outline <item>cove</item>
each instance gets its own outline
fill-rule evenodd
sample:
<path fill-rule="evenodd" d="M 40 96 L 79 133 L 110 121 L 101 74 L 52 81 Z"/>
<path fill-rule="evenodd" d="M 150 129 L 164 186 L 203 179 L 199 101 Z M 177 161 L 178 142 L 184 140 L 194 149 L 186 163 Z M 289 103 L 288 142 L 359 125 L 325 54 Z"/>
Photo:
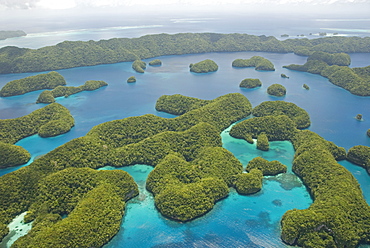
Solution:
<path fill-rule="evenodd" d="M 233 138 L 228 133 L 231 127 L 221 133 L 223 147 L 233 153 L 245 166 L 247 162 L 257 156 L 261 156 L 268 160 L 278 160 L 288 166 L 288 173 L 284 175 L 265 177 L 262 190 L 256 194 L 248 196 L 239 195 L 235 190 L 231 191 L 228 197 L 218 202 L 210 212 L 203 216 L 190 222 L 180 223 L 165 218 L 155 209 L 153 196 L 145 188 L 145 180 L 153 167 L 145 165 L 137 165 L 119 168 L 129 173 L 139 185 L 140 195 L 129 201 L 126 207 L 126 212 L 123 218 L 120 231 L 104 248 L 137 247 L 211 247 L 216 245 L 220 247 L 234 247 L 238 246 L 249 247 L 287 247 L 280 239 L 280 219 L 286 211 L 293 208 L 302 209 L 308 208 L 312 201 L 300 179 L 291 172 L 291 165 L 294 153 L 291 143 L 286 141 L 278 141 L 270 142 L 270 151 L 264 152 L 257 150 L 255 144 L 250 144 L 245 141 Z M 106 167 L 102 169 L 118 169 L 111 167 Z"/>

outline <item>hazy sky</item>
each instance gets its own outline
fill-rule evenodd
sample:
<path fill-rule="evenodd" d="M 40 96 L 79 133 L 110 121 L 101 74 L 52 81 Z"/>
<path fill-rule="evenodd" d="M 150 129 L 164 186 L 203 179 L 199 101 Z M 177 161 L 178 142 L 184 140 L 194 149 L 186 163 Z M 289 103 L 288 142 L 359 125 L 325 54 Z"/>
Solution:
<path fill-rule="evenodd" d="M 129 18 L 139 20 L 145 18 L 155 20 L 164 16 L 172 18 L 217 17 L 217 15 L 229 15 L 232 17 L 239 15 L 249 16 L 257 15 L 261 17 L 273 18 L 271 14 L 288 17 L 293 16 L 300 18 L 310 17 L 321 18 L 369 18 L 370 8 L 370 0 L 0 0 L 0 30 L 9 30 L 20 29 L 29 32 L 39 32 L 53 28 L 61 30 L 68 27 L 85 28 L 89 22 L 111 22 L 111 25 L 118 25 L 113 22 L 119 23 L 126 22 Z"/>
<path fill-rule="evenodd" d="M 0 0 L 0 5 L 2 9 L 41 9 L 39 8 L 48 9 L 68 9 L 78 7 L 91 7 L 114 6 L 152 5 L 166 5 L 170 4 L 193 5 L 209 5 L 232 4 L 245 4 L 243 5 L 254 4 L 287 5 L 297 5 L 302 4 L 319 5 L 326 6 L 324 5 L 343 4 L 352 4 L 350 5 L 365 3 L 369 2 L 369 0 Z"/>

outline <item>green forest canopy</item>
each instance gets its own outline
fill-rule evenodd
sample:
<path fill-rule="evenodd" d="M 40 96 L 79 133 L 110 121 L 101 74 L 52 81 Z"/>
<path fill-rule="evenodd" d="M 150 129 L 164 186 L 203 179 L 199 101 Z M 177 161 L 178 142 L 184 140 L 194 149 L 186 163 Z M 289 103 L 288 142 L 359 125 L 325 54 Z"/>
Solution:
<path fill-rule="evenodd" d="M 32 72 L 53 70 L 84 66 L 88 66 L 102 64 L 106 64 L 150 58 L 167 55 L 175 55 L 214 52 L 256 51 L 271 52 L 294 52 L 301 55 L 309 55 L 316 51 L 321 51 L 331 53 L 339 53 L 370 52 L 370 37 L 329 37 L 314 39 L 288 39 L 281 41 L 271 36 L 259 36 L 244 34 L 192 33 L 180 33 L 178 34 L 164 34 L 148 35 L 137 38 L 116 38 L 108 40 L 92 41 L 65 41 L 54 46 L 50 46 L 37 49 L 20 48 L 12 46 L 6 47 L 0 49 L 0 73 L 4 74 L 9 73 Z"/>

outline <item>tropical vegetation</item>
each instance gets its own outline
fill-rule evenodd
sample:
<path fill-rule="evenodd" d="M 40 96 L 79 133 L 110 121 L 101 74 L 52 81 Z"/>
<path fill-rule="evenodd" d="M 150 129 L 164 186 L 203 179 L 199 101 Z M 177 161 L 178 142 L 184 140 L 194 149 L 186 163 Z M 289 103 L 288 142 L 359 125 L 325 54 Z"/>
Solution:
<path fill-rule="evenodd" d="M 246 168 L 246 171 L 250 172 L 251 170 L 256 169 L 260 170 L 262 172 L 263 176 L 273 176 L 281 173 L 285 173 L 287 171 L 287 167 L 283 164 L 276 160 L 272 161 L 269 161 L 261 157 L 256 157 L 249 161 Z"/>
<path fill-rule="evenodd" d="M 189 67 L 191 72 L 200 73 L 204 73 L 217 71 L 218 70 L 218 66 L 213 60 L 207 59 L 205 60 L 204 60 L 194 64 L 190 64 L 190 66 Z"/>
<path fill-rule="evenodd" d="M 281 97 L 286 95 L 286 89 L 283 85 L 279 84 L 274 84 L 270 85 L 267 89 L 267 93 L 270 95 L 278 97 Z"/>
<path fill-rule="evenodd" d="M 146 68 L 146 63 L 144 61 L 137 59 L 139 60 L 135 60 L 132 65 L 132 67 L 136 72 L 140 73 L 144 73 Z"/>
<path fill-rule="evenodd" d="M 275 71 L 275 69 L 273 63 L 267 59 L 260 56 L 254 56 L 249 59 L 236 59 L 232 62 L 232 66 L 235 67 L 255 67 L 255 70 L 262 70 L 271 71 Z"/>
<path fill-rule="evenodd" d="M 358 145 L 349 149 L 347 155 L 347 159 L 353 163 L 359 165 L 367 170 L 367 171 L 370 175 L 370 147 L 368 146 Z"/>
<path fill-rule="evenodd" d="M 283 67 L 293 70 L 295 70 L 318 74 L 329 79 L 330 82 L 349 91 L 350 93 L 361 96 L 370 96 L 370 78 L 369 74 L 370 70 L 370 66 L 365 67 L 361 68 L 350 68 L 346 65 L 349 65 L 350 61 L 349 55 L 341 53 L 336 54 L 332 54 L 321 52 L 317 52 L 308 57 L 307 62 L 303 65 L 299 65 L 293 64 Z"/>
<path fill-rule="evenodd" d="M 0 91 L 0 97 L 6 97 L 24 94 L 33 91 L 44 89 L 53 89 L 58 86 L 65 85 L 67 84 L 63 76 L 58 73 L 53 71 L 45 74 L 40 74 L 8 82 Z"/>
<path fill-rule="evenodd" d="M 179 34 L 164 34 L 148 35 L 137 38 L 116 38 L 108 40 L 92 41 L 65 41 L 53 46 L 44 47 L 37 49 L 33 49 L 13 47 L 5 47 L 0 49 L 0 73 L 14 73 L 56 70 L 75 67 L 122 62 L 168 55 L 193 54 L 197 53 L 216 52 L 254 51 L 273 52 L 293 52 L 300 55 L 310 55 L 316 51 L 321 51 L 331 53 L 341 53 L 370 52 L 370 37 L 327 37 L 315 39 L 288 39 L 281 41 L 271 36 L 259 36 L 244 34 L 195 33 L 181 33 Z"/>
<path fill-rule="evenodd" d="M 37 103 L 50 103 L 55 102 L 55 98 L 58 97 L 64 96 L 65 97 L 84 91 L 92 91 L 108 85 L 107 83 L 103 81 L 89 80 L 90 81 L 86 81 L 83 85 L 75 87 L 73 86 L 58 86 L 52 90 L 50 91 L 45 91 L 40 94 L 36 102 Z"/>
<path fill-rule="evenodd" d="M 156 59 L 149 62 L 150 67 L 151 66 L 161 66 L 162 65 L 162 61 L 160 59 Z"/>
<path fill-rule="evenodd" d="M 298 129 L 301 129 L 309 127 L 311 123 L 309 115 L 305 110 L 299 107 L 295 104 L 290 102 L 280 101 L 265 101 L 253 108 L 252 114 L 257 117 L 267 116 L 272 115 L 284 115 L 288 116 L 291 120 L 295 122 Z"/>
<path fill-rule="evenodd" d="M 239 87 L 246 88 L 251 89 L 249 88 L 254 88 L 262 86 L 262 84 L 260 80 L 258 79 L 247 78 L 247 79 L 242 80 L 240 84 L 239 83 Z"/>

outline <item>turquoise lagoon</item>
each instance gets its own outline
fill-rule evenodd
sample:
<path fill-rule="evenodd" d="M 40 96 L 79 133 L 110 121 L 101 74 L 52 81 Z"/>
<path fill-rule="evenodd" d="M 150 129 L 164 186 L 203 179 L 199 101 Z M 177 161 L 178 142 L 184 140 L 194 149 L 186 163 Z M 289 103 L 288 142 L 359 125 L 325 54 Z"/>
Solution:
<path fill-rule="evenodd" d="M 144 74 L 134 73 L 129 62 L 105 65 L 58 70 L 66 79 L 68 85 L 78 86 L 89 80 L 105 80 L 109 85 L 93 92 L 84 92 L 65 98 L 58 98 L 57 102 L 67 107 L 75 118 L 76 124 L 71 131 L 61 136 L 50 138 L 41 138 L 35 135 L 22 140 L 16 144 L 28 149 L 34 159 L 75 138 L 85 135 L 93 126 L 112 120 L 151 113 L 166 118 L 173 118 L 174 116 L 156 111 L 154 107 L 157 99 L 164 94 L 179 94 L 206 99 L 211 99 L 232 92 L 239 92 L 246 96 L 254 107 L 263 101 L 280 100 L 292 102 L 307 110 L 313 124 L 308 128 L 326 139 L 348 149 L 355 145 L 370 145 L 370 139 L 366 135 L 366 131 L 370 126 L 370 98 L 354 96 L 345 90 L 333 85 L 321 76 L 284 69 L 282 65 L 293 64 L 303 64 L 307 58 L 290 54 L 244 52 L 216 53 L 160 57 L 163 63 L 161 67 L 148 67 Z M 290 171 L 285 175 L 265 178 L 262 191 L 252 196 L 241 196 L 232 190 L 229 196 L 216 204 L 213 210 L 204 216 L 188 223 L 179 223 L 163 218 L 155 208 L 151 194 L 145 190 L 145 180 L 152 167 L 145 165 L 137 165 L 123 168 L 133 176 L 140 188 L 140 195 L 128 203 L 120 232 L 105 247 L 285 247 L 280 238 L 280 218 L 287 210 L 295 208 L 302 209 L 307 208 L 312 201 L 301 181 Z M 226 129 L 222 134 L 223 146 L 232 152 L 245 166 L 253 157 L 261 156 L 269 160 L 279 160 L 290 168 L 294 152 L 290 142 L 271 142 L 271 150 L 267 152 L 258 151 L 254 146 L 244 141 L 231 138 Z M 34 103 L 41 91 L 37 91 L 20 96 L 0 98 L 0 118 L 14 118 L 23 116 L 45 105 Z M 231 62 L 238 58 L 249 58 L 255 55 L 266 57 L 274 63 L 276 71 L 272 72 L 256 71 L 252 68 L 238 69 L 231 67 Z M 370 179 L 365 170 L 346 161 L 340 163 L 351 171 L 360 183 L 366 198 L 370 204 Z M 199 75 L 189 72 L 188 64 L 211 58 L 220 66 L 217 72 Z M 283 84 L 287 89 L 287 95 L 283 98 L 270 97 L 266 92 L 267 87 L 274 83 Z M 239 89 L 239 82 L 245 78 L 259 78 L 263 84 L 261 88 L 251 90 Z M 370 54 L 352 54 L 352 66 L 368 66 L 370 62 Z M 9 81 L 38 73 L 0 75 L 0 88 Z M 137 82 L 133 84 L 126 84 L 127 77 L 135 75 Z M 0 170 L 1 175 L 8 173 L 21 167 Z M 354 118 L 358 113 L 363 114 L 364 121 L 360 122 Z M 305 90 L 301 87 L 304 83 L 310 86 L 310 90 Z M 288 75 L 289 79 L 280 78 L 281 73 Z"/>

